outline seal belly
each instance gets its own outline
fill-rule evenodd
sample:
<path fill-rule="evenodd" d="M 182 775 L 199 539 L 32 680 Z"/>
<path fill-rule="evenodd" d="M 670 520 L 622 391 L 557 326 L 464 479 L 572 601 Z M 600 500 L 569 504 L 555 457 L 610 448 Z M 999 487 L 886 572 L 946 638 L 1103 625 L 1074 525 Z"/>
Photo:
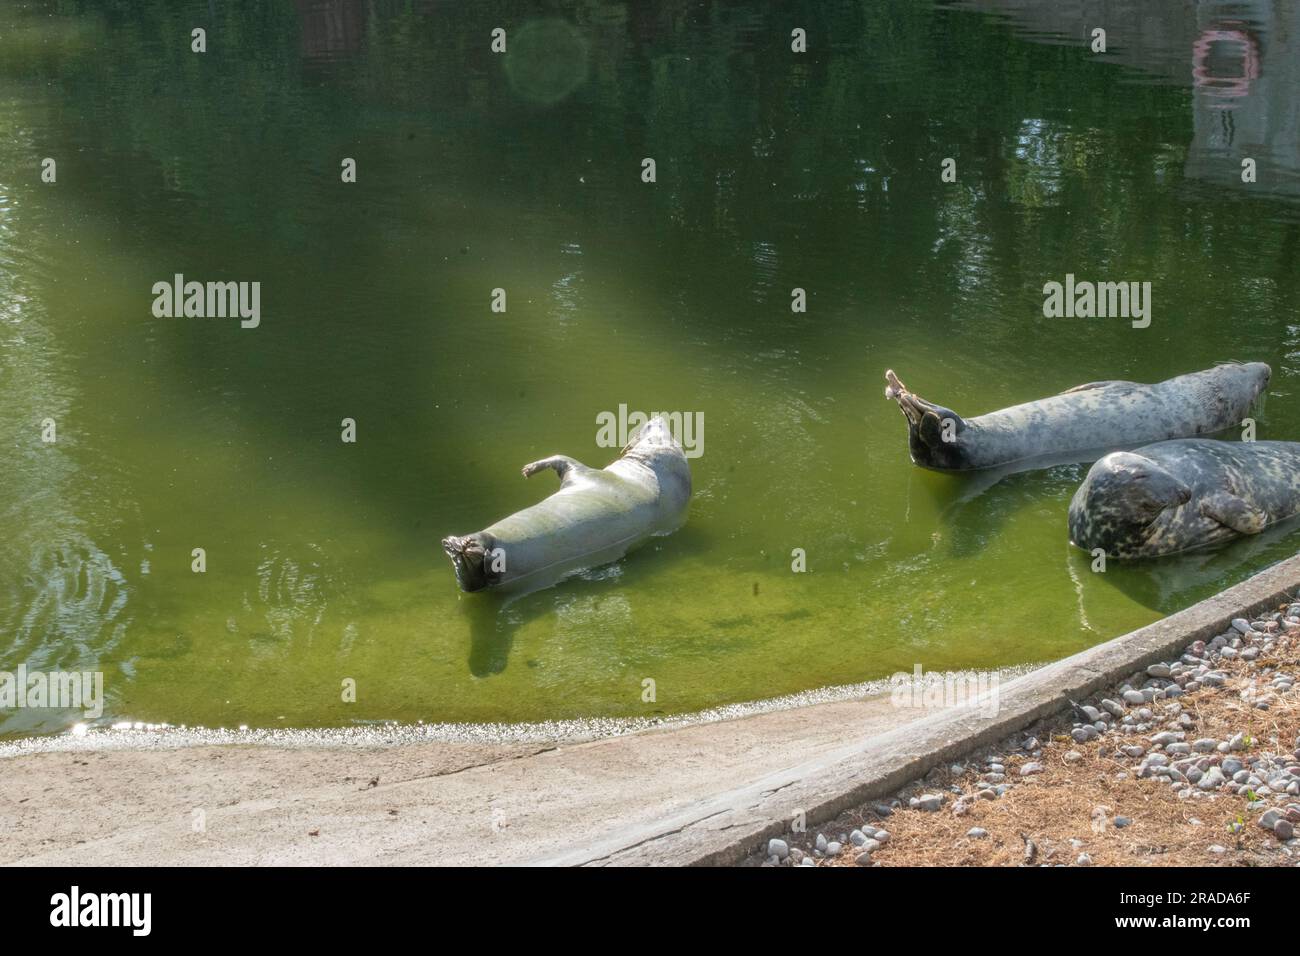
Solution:
<path fill-rule="evenodd" d="M 492 536 L 503 554 L 504 574 L 495 584 L 503 589 L 545 587 L 576 571 L 617 560 L 655 533 L 655 497 L 647 491 L 597 471 L 601 477 L 561 490 L 543 501 L 497 522 L 483 532 Z"/>

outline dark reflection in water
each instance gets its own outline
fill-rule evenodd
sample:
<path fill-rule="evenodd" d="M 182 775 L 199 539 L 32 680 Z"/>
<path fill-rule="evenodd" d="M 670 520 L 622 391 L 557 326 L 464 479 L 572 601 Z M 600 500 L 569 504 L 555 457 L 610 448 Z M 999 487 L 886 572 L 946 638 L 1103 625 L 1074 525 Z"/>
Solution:
<path fill-rule="evenodd" d="M 1300 529 L 1300 518 L 1291 518 L 1267 529 L 1259 535 L 1239 539 L 1220 549 L 1190 551 L 1158 560 L 1136 562 L 1129 564 L 1109 562 L 1103 576 L 1107 583 L 1114 586 L 1137 602 L 1156 610 L 1190 605 L 1244 564 L 1260 563 L 1269 564 L 1269 556 L 1284 556 L 1295 551 L 1294 538 L 1289 545 L 1286 541 Z M 1092 557 L 1078 549 L 1072 549 L 1071 561 L 1079 575 L 1091 574 Z"/>
<path fill-rule="evenodd" d="M 1095 28 L 1106 29 L 1107 51 L 1097 58 L 1132 70 L 1133 82 L 1165 83 L 1191 87 L 1192 135 L 1184 171 L 1187 179 L 1294 201 L 1300 199 L 1300 107 L 1294 92 L 1300 88 L 1300 6 L 1271 0 L 1176 0 L 1158 5 L 1135 0 L 1063 0 L 1047 4 L 1035 0 L 956 0 L 953 6 L 995 14 L 1009 21 L 1018 33 L 1036 42 L 1088 46 Z M 1257 162 L 1257 180 L 1249 184 L 1242 181 L 1240 161 L 1249 157 Z"/>
<path fill-rule="evenodd" d="M 346 58 L 360 51 L 365 33 L 365 20 L 367 4 L 359 0 L 294 0 L 301 26 L 301 50 L 304 61 L 327 61 Z"/>

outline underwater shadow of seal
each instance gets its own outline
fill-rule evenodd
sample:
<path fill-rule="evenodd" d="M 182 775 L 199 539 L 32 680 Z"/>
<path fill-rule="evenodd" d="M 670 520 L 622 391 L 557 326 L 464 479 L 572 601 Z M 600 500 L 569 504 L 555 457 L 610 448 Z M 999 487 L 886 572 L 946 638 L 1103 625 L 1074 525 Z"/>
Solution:
<path fill-rule="evenodd" d="M 1069 559 L 1080 575 L 1094 576 L 1144 607 L 1165 615 L 1172 614 L 1239 582 L 1253 574 L 1294 554 L 1294 543 L 1285 540 L 1300 530 L 1300 514 L 1278 522 L 1256 535 L 1236 539 L 1225 545 L 1186 551 L 1173 555 L 1124 561 L 1108 560 L 1105 572 L 1092 572 L 1092 555 L 1067 542 Z M 1275 558 L 1258 567 L 1253 563 L 1264 557 Z"/>
<path fill-rule="evenodd" d="M 527 601 L 521 600 L 512 601 L 509 595 L 489 594 L 478 600 L 461 602 L 461 612 L 468 624 L 470 635 L 468 666 L 472 677 L 486 677 L 504 671 L 507 666 L 515 632 L 526 623 L 540 616 L 549 609 L 544 600 Z M 528 596 L 538 597 L 540 593 Z"/>
<path fill-rule="evenodd" d="M 948 552 L 955 559 L 975 557 L 1002 534 L 1007 524 L 1025 509 L 1060 499 L 1063 509 L 1087 469 L 1087 465 L 1071 462 L 1055 465 L 1046 470 L 1006 473 L 989 482 L 988 476 L 942 475 L 924 472 L 916 477 L 932 490 L 940 510 L 936 520 L 943 530 Z"/>
<path fill-rule="evenodd" d="M 682 530 L 628 555 L 618 563 L 588 570 L 568 578 L 563 589 L 551 588 L 519 594 L 488 592 L 476 594 L 472 600 L 462 599 L 459 603 L 461 615 L 467 623 L 470 635 L 468 666 L 472 676 L 482 678 L 503 672 L 508 665 L 516 633 L 522 628 L 548 615 L 556 614 L 561 604 L 586 597 L 610 595 L 623 592 L 628 583 L 624 576 L 630 571 L 640 579 L 666 573 L 669 563 L 650 554 L 659 548 L 672 547 L 676 560 L 708 552 L 708 535 L 696 525 L 687 524 Z"/>

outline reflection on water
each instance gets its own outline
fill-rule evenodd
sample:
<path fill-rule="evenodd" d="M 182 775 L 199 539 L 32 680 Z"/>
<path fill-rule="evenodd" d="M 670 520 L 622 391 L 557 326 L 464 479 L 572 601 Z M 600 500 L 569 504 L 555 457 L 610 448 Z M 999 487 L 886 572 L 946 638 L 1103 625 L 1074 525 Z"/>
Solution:
<path fill-rule="evenodd" d="M 670 713 L 910 670 L 990 667 L 1053 659 L 1177 609 L 1295 550 L 1293 537 L 1277 533 L 1209 555 L 1095 575 L 1065 544 L 1065 508 L 1083 470 L 1070 464 L 989 480 L 922 473 L 908 464 L 904 424 L 880 391 L 884 368 L 967 416 L 1098 379 L 1158 380 L 1227 359 L 1270 361 L 1276 371 L 1260 437 L 1300 438 L 1298 290 L 1295 5 L 1117 2 L 797 3 L 779 13 L 717 2 L 501 4 L 488 10 L 416 0 L 43 3 L 0 11 L 0 664 L 103 670 L 108 718 L 274 727 L 384 720 L 509 720 Z M 708 454 L 691 462 L 696 495 L 688 525 L 608 568 L 513 602 L 459 593 L 437 543 L 535 502 L 546 490 L 518 478 L 523 463 L 561 452 L 603 467 L 612 453 L 596 445 L 597 415 L 623 406 L 700 412 L 709 422 Z M 1152 282 L 1153 324 L 1042 318 L 1042 284 L 1065 274 Z M 152 283 L 172 277 L 262 282 L 262 326 L 150 316 Z M 31 711 L 0 715 L 0 734 L 57 730 L 73 715 Z M 1108 53 L 1088 53 L 1086 25 L 1108 29 Z M 789 52 L 789 23 L 808 29 L 809 53 Z M 203 21 L 210 53 L 191 54 L 188 31 Z M 58 159 L 58 183 L 39 182 L 44 156 Z M 1258 183 L 1241 183 L 1242 157 L 1258 159 Z M 491 52 L 491 29 L 505 25 L 509 51 Z M 343 418 L 357 421 L 357 443 L 338 440 Z M 339 180 L 342 158 L 357 160 L 357 182 Z M 508 312 L 488 308 L 496 287 L 508 290 Z M 956 160 L 957 182 L 939 178 L 943 158 Z M 806 291 L 807 312 L 791 312 L 793 289 Z M 44 419 L 57 422 L 57 442 L 40 441 Z M 795 548 L 806 553 L 808 573 L 791 573 Z"/>
<path fill-rule="evenodd" d="M 295 0 L 300 26 L 302 56 L 305 62 L 345 59 L 361 49 L 364 37 L 365 5 L 359 0 Z"/>
<path fill-rule="evenodd" d="M 1175 84 L 1191 88 L 1192 137 L 1187 149 L 1185 177 L 1256 194 L 1292 200 L 1300 199 L 1300 105 L 1293 94 L 1300 84 L 1300 6 L 1268 0 L 1182 0 L 1157 6 L 1137 0 L 1063 0 L 1049 4 L 1035 0 L 957 0 L 957 5 L 1006 18 L 1020 34 L 1036 42 L 1074 45 L 1087 50 L 1094 27 L 1107 30 L 1107 51 L 1097 59 L 1130 69 L 1133 81 Z M 1257 181 L 1245 184 L 1241 176 L 1241 159 L 1248 157 L 1257 160 Z"/>
<path fill-rule="evenodd" d="M 301 556 L 284 553 L 264 541 L 260 547 L 265 556 L 259 561 L 256 570 L 256 595 L 245 597 L 243 611 L 252 614 L 260 626 L 253 640 L 260 645 L 262 653 L 272 653 L 277 646 L 286 646 L 295 641 L 313 643 L 325 619 L 329 600 L 345 600 L 350 588 L 329 566 L 333 559 L 320 545 L 308 542 L 301 546 Z M 227 622 L 230 629 L 238 629 L 237 617 Z M 345 639 L 345 635 L 339 635 L 336 644 Z"/>
<path fill-rule="evenodd" d="M 93 533 L 109 533 L 109 527 L 91 528 L 84 517 L 91 495 L 124 492 L 114 455 L 106 453 L 94 474 L 81 474 L 73 453 L 80 439 L 72 414 L 77 402 L 77 385 L 55 359 L 59 351 L 58 336 L 39 291 L 55 269 L 47 246 L 24 237 L 41 235 L 41 209 L 28 210 L 13 185 L 0 180 L 0 408 L 0 444 L 5 450 L 0 476 L 4 496 L 0 509 L 5 546 L 0 549 L 0 635 L 4 635 L 3 667 L 78 671 L 95 667 L 102 656 L 115 654 L 126 633 L 131 585 L 110 554 L 97 545 Z M 7 716 L 2 725 L 7 732 L 34 732 L 66 726 L 66 714 L 30 709 Z M 13 136 L 6 150 L 31 151 L 33 135 L 9 109 L 0 107 L 0 119 Z M 86 486 L 91 481 L 98 483 L 94 492 Z"/>

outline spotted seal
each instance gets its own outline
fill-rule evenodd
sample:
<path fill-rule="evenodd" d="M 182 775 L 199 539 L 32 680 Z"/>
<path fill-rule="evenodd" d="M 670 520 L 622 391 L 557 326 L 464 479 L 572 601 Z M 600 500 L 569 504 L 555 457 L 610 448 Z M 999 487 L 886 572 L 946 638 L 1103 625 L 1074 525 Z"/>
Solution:
<path fill-rule="evenodd" d="M 461 590 L 471 592 L 489 588 L 530 592 L 550 585 L 573 573 L 615 561 L 652 536 L 670 534 L 684 522 L 691 494 L 691 474 L 685 453 L 663 418 L 657 417 L 642 425 L 616 460 L 604 469 L 593 469 L 565 455 L 555 455 L 525 465 L 522 472 L 525 478 L 551 468 L 560 478 L 560 489 L 538 504 L 511 515 L 472 535 L 445 537 L 441 543 L 453 566 Z"/>
<path fill-rule="evenodd" d="M 1232 442 L 1209 439 L 1179 439 L 1151 444 L 1129 452 L 1113 452 L 1094 463 L 1070 503 L 1068 521 L 1071 542 L 1087 550 L 1102 549 L 1108 556 L 1118 558 L 1146 558 L 1219 545 L 1244 535 L 1253 535 L 1300 512 L 1300 443 L 1278 441 Z"/>
<path fill-rule="evenodd" d="M 1083 461 L 1110 450 L 1137 447 L 1151 442 L 1209 434 L 1238 425 L 1270 380 L 1270 366 L 1256 362 L 1223 364 L 1150 385 L 1124 381 L 1105 381 L 1080 385 L 1058 395 L 965 419 L 952 411 L 913 395 L 891 370 L 887 371 L 885 397 L 896 401 L 908 422 L 910 454 L 915 465 L 942 471 L 967 471 L 1047 459 Z"/>

